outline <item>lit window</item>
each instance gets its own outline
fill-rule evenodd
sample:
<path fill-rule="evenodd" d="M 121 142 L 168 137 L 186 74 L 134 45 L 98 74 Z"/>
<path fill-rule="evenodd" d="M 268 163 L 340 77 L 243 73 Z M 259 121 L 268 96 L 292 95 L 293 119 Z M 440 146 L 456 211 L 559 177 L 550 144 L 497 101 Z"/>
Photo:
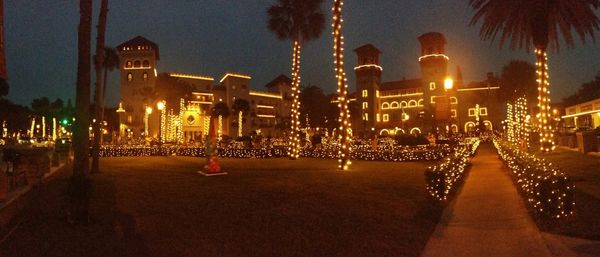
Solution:
<path fill-rule="evenodd" d="M 128 60 L 127 62 L 126 60 L 126 66 L 125 64 L 126 68 L 131 68 L 132 66 L 132 62 Z"/>
<path fill-rule="evenodd" d="M 134 61 L 134 68 L 139 68 L 141 66 L 141 62 L 139 60 L 135 60 L 137 61 Z"/>
<path fill-rule="evenodd" d="M 390 107 L 389 103 L 385 102 L 382 104 L 382 109 L 389 109 Z"/>
<path fill-rule="evenodd" d="M 127 81 L 131 82 L 133 80 L 133 76 L 132 73 L 128 73 L 127 76 Z"/>
<path fill-rule="evenodd" d="M 388 122 L 389 120 L 389 115 L 387 114 L 383 114 L 383 120 L 384 122 Z"/>
<path fill-rule="evenodd" d="M 468 115 L 469 117 L 473 117 L 476 116 L 476 109 L 474 108 L 469 108 L 468 111 Z"/>
<path fill-rule="evenodd" d="M 457 104 L 458 102 L 457 98 L 455 97 L 450 97 L 450 103 L 453 104 Z"/>
<path fill-rule="evenodd" d="M 148 77 L 148 73 L 146 72 L 144 72 L 142 78 L 143 76 L 143 80 L 146 81 L 147 81 Z"/>
<path fill-rule="evenodd" d="M 132 115 L 128 115 L 127 119 L 128 121 L 128 123 L 132 123 L 133 120 Z"/>
<path fill-rule="evenodd" d="M 436 88 L 436 83 L 434 82 L 430 82 L 429 85 L 430 90 L 435 90 Z"/>
<path fill-rule="evenodd" d="M 457 111 L 454 109 L 452 109 L 451 112 L 451 116 L 452 118 L 456 118 L 457 116 Z"/>
<path fill-rule="evenodd" d="M 400 107 L 400 104 L 399 106 L 398 102 L 395 101 L 391 103 L 390 108 L 392 109 L 396 109 Z"/>
<path fill-rule="evenodd" d="M 368 90 L 364 89 L 366 90 L 362 90 L 362 97 L 368 97 Z"/>
<path fill-rule="evenodd" d="M 368 107 L 368 102 L 363 102 L 362 104 L 362 108 L 365 109 L 369 108 Z"/>
<path fill-rule="evenodd" d="M 480 116 L 487 116 L 488 114 L 487 109 L 486 107 L 482 107 L 481 109 L 480 107 Z"/>
<path fill-rule="evenodd" d="M 423 106 L 423 99 L 420 99 L 418 102 L 418 106 Z"/>
<path fill-rule="evenodd" d="M 368 113 L 365 113 L 363 119 L 363 120 L 368 121 Z"/>
<path fill-rule="evenodd" d="M 408 103 L 408 107 L 415 107 L 417 106 L 417 102 L 414 100 L 410 100 Z"/>
<path fill-rule="evenodd" d="M 431 96 L 430 101 L 433 105 L 435 102 L 435 96 Z"/>
<path fill-rule="evenodd" d="M 144 60 L 142 66 L 145 67 L 150 67 L 150 64 L 148 60 Z"/>
<path fill-rule="evenodd" d="M 374 91 L 376 92 L 376 97 L 379 97 L 379 90 Z"/>
<path fill-rule="evenodd" d="M 400 107 L 403 108 L 407 108 L 408 107 L 408 103 L 406 101 L 402 101 L 400 104 Z"/>
<path fill-rule="evenodd" d="M 380 115 L 378 112 L 376 115 L 376 121 L 379 122 L 380 122 Z"/>

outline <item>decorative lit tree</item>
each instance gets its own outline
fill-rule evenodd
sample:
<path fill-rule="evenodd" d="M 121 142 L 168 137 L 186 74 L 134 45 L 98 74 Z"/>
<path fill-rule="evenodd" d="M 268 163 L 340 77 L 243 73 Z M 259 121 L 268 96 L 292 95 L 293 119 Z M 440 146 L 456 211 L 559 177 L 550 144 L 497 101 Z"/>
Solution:
<path fill-rule="evenodd" d="M 332 9 L 333 15 L 332 22 L 333 32 L 333 46 L 335 71 L 338 89 L 337 88 L 340 114 L 339 121 L 339 129 L 340 131 L 338 135 L 339 141 L 339 168 L 346 171 L 351 163 L 350 159 L 351 141 L 351 134 L 350 111 L 348 107 L 348 96 L 346 75 L 344 71 L 344 54 L 342 27 L 343 19 L 342 14 L 343 0 L 334 0 Z"/>
<path fill-rule="evenodd" d="M 276 34 L 277 38 L 283 40 L 293 39 L 292 90 L 292 94 L 293 100 L 291 114 L 291 128 L 289 142 L 289 157 L 296 160 L 299 156 L 300 144 L 300 139 L 299 135 L 300 131 L 300 107 L 299 94 L 300 78 L 299 74 L 300 66 L 300 51 L 303 44 L 320 36 L 325 26 L 325 18 L 320 7 L 324 0 L 278 0 L 276 4 L 268 8 L 267 12 L 269 16 L 268 27 L 272 32 Z"/>
<path fill-rule="evenodd" d="M 234 101 L 232 108 L 235 114 L 237 114 L 238 120 L 238 135 L 239 137 L 243 136 L 243 116 L 248 114 L 249 110 L 250 110 L 250 106 L 248 101 L 244 99 L 239 98 Z"/>
<path fill-rule="evenodd" d="M 547 58 L 547 51 L 548 45 L 558 51 L 559 47 L 559 34 L 562 36 L 568 47 L 573 47 L 573 38 L 572 31 L 573 29 L 583 42 L 588 35 L 594 40 L 594 32 L 600 27 L 600 22 L 595 11 L 600 5 L 600 1 L 594 0 L 470 0 L 469 3 L 475 12 L 470 24 L 474 25 L 483 19 L 480 34 L 482 38 L 494 40 L 500 32 L 500 47 L 508 40 L 512 49 L 525 47 L 528 51 L 532 43 L 535 49 L 537 72 L 538 94 L 538 106 L 540 110 L 538 121 L 538 127 L 540 135 L 540 147 L 543 152 L 550 152 L 555 148 L 550 120 L 551 116 L 549 104 L 550 100 L 548 87 L 549 81 Z"/>

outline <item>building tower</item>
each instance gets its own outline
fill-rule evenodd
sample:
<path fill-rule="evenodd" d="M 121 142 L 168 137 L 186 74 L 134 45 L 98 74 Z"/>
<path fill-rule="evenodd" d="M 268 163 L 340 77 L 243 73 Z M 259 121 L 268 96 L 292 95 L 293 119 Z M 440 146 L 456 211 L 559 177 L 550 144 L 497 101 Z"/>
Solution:
<path fill-rule="evenodd" d="M 154 115 L 150 114 L 146 114 L 147 107 L 154 108 L 154 100 L 149 93 L 154 90 L 157 75 L 156 66 L 159 59 L 159 49 L 157 44 L 141 36 L 138 36 L 117 46 L 117 50 L 119 54 L 121 75 L 120 80 L 120 104 L 126 112 L 122 113 L 121 128 L 126 131 L 121 131 L 122 137 L 124 132 L 128 132 L 127 136 L 131 136 L 135 138 L 141 136 L 145 129 L 146 121 L 148 124 L 149 136 L 157 135 L 159 124 L 158 112 L 154 110 Z"/>
<path fill-rule="evenodd" d="M 366 132 L 374 129 L 377 123 L 377 115 L 379 111 L 378 101 L 379 93 L 379 86 L 381 82 L 381 74 L 383 69 L 379 64 L 379 56 L 381 52 L 371 44 L 366 44 L 354 50 L 357 55 L 357 66 L 354 68 L 356 77 L 356 100 L 361 110 L 361 123 L 354 125 L 358 128 L 359 132 Z"/>
<path fill-rule="evenodd" d="M 452 88 L 446 88 L 445 81 L 448 76 L 447 69 L 449 58 L 445 53 L 446 40 L 443 34 L 436 32 L 429 32 L 418 37 L 421 47 L 421 54 L 419 58 L 419 62 L 421 69 L 421 78 L 423 85 L 423 95 L 425 108 L 429 115 L 434 115 L 436 121 L 443 127 L 452 125 L 452 119 L 456 119 L 456 108 L 458 101 L 456 97 L 457 86 L 452 84 Z"/>

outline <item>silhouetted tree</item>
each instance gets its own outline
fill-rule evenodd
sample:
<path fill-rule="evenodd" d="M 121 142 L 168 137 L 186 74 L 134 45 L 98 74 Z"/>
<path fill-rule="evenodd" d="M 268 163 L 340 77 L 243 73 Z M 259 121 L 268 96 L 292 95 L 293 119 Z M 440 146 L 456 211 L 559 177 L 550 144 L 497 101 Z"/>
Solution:
<path fill-rule="evenodd" d="M 599 71 L 594 80 L 586 83 L 583 83 L 577 92 L 567 97 L 563 98 L 563 104 L 566 106 L 570 106 L 582 103 L 596 99 L 600 98 L 600 73 Z"/>
<path fill-rule="evenodd" d="M 504 102 L 513 101 L 520 97 L 525 96 L 529 103 L 535 103 L 537 99 L 537 87 L 535 66 L 525 61 L 517 60 L 513 60 L 503 67 L 501 78 L 501 90 L 499 91 L 501 99 Z"/>
<path fill-rule="evenodd" d="M 104 91 L 104 82 L 105 76 L 103 76 L 105 57 L 105 42 L 106 24 L 108 8 L 108 0 L 101 0 L 101 3 L 97 28 L 96 48 L 95 61 L 95 75 L 96 81 L 95 85 L 94 106 L 94 115 L 96 122 L 93 122 L 93 130 L 94 134 L 92 152 L 92 160 L 91 173 L 99 173 L 99 155 L 100 141 L 102 134 L 101 129 L 101 125 L 103 122 L 103 107 L 104 109 L 103 101 L 105 92 Z"/>
<path fill-rule="evenodd" d="M 290 152 L 290 156 L 293 160 L 298 157 L 298 153 L 300 146 L 299 132 L 300 118 L 300 107 L 299 94 L 300 78 L 299 74 L 300 56 L 301 48 L 303 44 L 320 36 L 325 26 L 325 17 L 321 10 L 321 5 L 324 0 L 278 0 L 276 4 L 268 8 L 267 12 L 269 17 L 268 24 L 268 28 L 281 40 L 293 40 L 293 50 L 292 85 L 293 97 L 291 117 L 291 137 L 289 141 Z"/>
<path fill-rule="evenodd" d="M 559 46 L 559 34 L 562 36 L 568 47 L 573 47 L 573 30 L 584 43 L 587 35 L 594 39 L 594 32 L 600 27 L 600 22 L 595 11 L 600 5 L 600 1 L 596 0 L 531 0 L 527 1 L 519 0 L 470 0 L 469 2 L 475 13 L 470 24 L 473 25 L 482 20 L 480 35 L 484 39 L 494 40 L 500 32 L 500 46 L 509 40 L 511 48 L 524 48 L 528 50 L 533 44 L 536 56 L 538 88 L 538 104 L 540 111 L 539 131 L 540 135 L 541 149 L 546 152 L 550 151 L 555 147 L 551 137 L 553 133 L 550 124 L 548 79 L 547 46 L 554 47 L 558 52 Z"/>

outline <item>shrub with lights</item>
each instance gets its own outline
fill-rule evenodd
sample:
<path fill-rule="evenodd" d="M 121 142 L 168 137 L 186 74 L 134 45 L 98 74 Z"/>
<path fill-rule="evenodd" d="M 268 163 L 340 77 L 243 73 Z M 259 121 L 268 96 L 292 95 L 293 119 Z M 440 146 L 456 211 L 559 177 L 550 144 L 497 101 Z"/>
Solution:
<path fill-rule="evenodd" d="M 495 139 L 494 144 L 497 149 L 499 154 L 510 169 L 513 180 L 518 186 L 520 193 L 525 199 L 529 207 L 538 217 L 545 218 L 553 218 L 557 219 L 573 214 L 575 205 L 573 195 L 573 188 L 574 186 L 567 175 L 554 165 L 525 151 L 521 150 L 513 144 L 501 140 Z"/>
<path fill-rule="evenodd" d="M 426 188 L 431 197 L 439 201 L 447 201 L 449 198 L 463 182 L 470 163 L 470 156 L 474 154 L 479 144 L 479 140 L 476 140 L 468 144 L 456 147 L 454 152 L 447 157 L 440 163 L 436 165 L 428 167 L 425 172 Z"/>

